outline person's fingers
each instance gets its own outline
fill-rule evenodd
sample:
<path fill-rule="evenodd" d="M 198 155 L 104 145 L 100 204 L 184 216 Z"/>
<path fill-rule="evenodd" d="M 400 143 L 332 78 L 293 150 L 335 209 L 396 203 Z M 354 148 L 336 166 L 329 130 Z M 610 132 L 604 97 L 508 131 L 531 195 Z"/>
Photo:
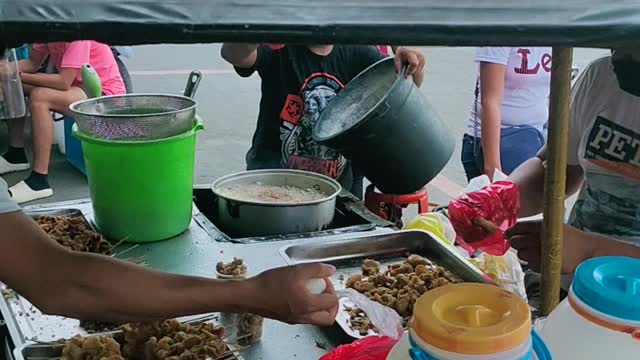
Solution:
<path fill-rule="evenodd" d="M 505 237 L 509 238 L 518 235 L 530 233 L 540 233 L 541 229 L 541 223 L 538 221 L 526 221 L 522 222 L 519 222 L 510 228 L 505 232 Z"/>
<path fill-rule="evenodd" d="M 318 295 L 312 295 L 306 296 L 306 305 L 301 310 L 305 312 L 311 312 L 325 310 L 330 309 L 334 307 L 338 304 L 338 297 L 334 294 L 325 294 Z"/>
<path fill-rule="evenodd" d="M 511 247 L 519 251 L 527 250 L 531 248 L 536 249 L 534 248 L 539 248 L 539 242 L 535 238 L 528 235 L 516 235 L 508 238 Z"/>
<path fill-rule="evenodd" d="M 331 326 L 335 321 L 336 314 L 330 311 L 319 311 L 303 315 L 300 319 L 300 322 L 310 324 L 321 326 Z"/>
<path fill-rule="evenodd" d="M 403 63 L 402 54 L 402 50 L 401 52 L 396 54 L 394 58 L 394 64 L 396 72 L 396 73 L 400 74 L 402 71 Z"/>
<path fill-rule="evenodd" d="M 323 293 L 328 294 L 335 295 L 336 293 L 335 289 L 331 280 L 327 278 L 325 279 L 326 287 L 325 292 Z"/>
<path fill-rule="evenodd" d="M 408 68 L 406 73 L 405 76 L 406 77 L 413 75 L 416 71 L 419 64 L 419 60 L 417 54 L 413 52 L 408 52 L 406 55 L 404 62 L 408 65 Z"/>
<path fill-rule="evenodd" d="M 335 273 L 336 269 L 334 266 L 327 264 L 317 263 L 314 264 L 297 265 L 298 274 L 304 279 L 322 278 L 326 278 L 331 276 Z"/>

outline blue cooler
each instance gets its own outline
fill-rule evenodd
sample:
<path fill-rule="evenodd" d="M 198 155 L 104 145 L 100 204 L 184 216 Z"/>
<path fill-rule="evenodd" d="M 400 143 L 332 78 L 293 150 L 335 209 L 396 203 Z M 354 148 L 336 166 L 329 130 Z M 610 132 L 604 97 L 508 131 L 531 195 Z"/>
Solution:
<path fill-rule="evenodd" d="M 66 159 L 70 164 L 84 175 L 86 176 L 86 171 L 84 158 L 82 148 L 80 141 L 73 136 L 72 131 L 72 127 L 74 123 L 74 118 L 66 117 L 64 119 L 64 129 L 65 145 Z"/>

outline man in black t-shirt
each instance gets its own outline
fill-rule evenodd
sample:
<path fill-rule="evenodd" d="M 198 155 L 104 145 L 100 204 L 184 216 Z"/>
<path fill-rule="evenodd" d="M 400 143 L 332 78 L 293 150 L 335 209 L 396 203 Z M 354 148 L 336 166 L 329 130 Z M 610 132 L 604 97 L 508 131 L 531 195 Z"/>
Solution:
<path fill-rule="evenodd" d="M 346 190 L 360 189 L 358 196 L 362 196 L 362 184 L 354 184 L 351 164 L 342 154 L 315 142 L 311 137 L 312 128 L 326 106 L 346 84 L 362 71 L 384 57 L 375 46 L 350 46 L 334 45 L 300 46 L 288 45 L 284 46 L 233 44 L 223 44 L 222 57 L 233 65 L 240 76 L 247 77 L 257 71 L 262 80 L 261 89 L 260 113 L 251 148 L 247 154 L 247 170 L 260 169 L 285 168 L 305 170 L 323 174 L 338 180 Z M 417 85 L 421 85 L 423 79 L 424 57 L 420 50 L 397 48 L 396 55 L 397 70 L 404 64 L 408 64 L 408 73 Z"/>

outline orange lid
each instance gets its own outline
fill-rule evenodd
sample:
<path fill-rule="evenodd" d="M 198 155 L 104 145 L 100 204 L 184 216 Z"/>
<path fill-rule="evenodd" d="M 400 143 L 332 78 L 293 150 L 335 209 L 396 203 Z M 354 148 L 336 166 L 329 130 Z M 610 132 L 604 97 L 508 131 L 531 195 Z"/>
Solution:
<path fill-rule="evenodd" d="M 412 325 L 414 334 L 426 343 L 437 348 L 453 353 L 479 355 L 484 354 L 493 354 L 510 350 L 524 343 L 530 337 L 531 327 L 530 311 L 528 305 L 515 294 L 492 285 L 471 283 L 460 283 L 437 288 L 426 293 L 415 303 Z"/>

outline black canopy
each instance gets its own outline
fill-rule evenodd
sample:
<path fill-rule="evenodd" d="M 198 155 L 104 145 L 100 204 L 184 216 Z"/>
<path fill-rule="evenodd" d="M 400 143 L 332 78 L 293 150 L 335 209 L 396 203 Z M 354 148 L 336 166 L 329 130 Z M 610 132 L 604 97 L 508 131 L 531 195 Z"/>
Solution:
<path fill-rule="evenodd" d="M 0 39 L 10 45 L 46 41 L 93 39 L 113 44 L 220 42 L 224 41 L 334 43 L 362 43 L 466 46 L 489 45 L 560 45 L 590 47 L 610 47 L 637 43 L 640 38 L 640 1 L 636 0 L 428 0 L 0 0 Z"/>

